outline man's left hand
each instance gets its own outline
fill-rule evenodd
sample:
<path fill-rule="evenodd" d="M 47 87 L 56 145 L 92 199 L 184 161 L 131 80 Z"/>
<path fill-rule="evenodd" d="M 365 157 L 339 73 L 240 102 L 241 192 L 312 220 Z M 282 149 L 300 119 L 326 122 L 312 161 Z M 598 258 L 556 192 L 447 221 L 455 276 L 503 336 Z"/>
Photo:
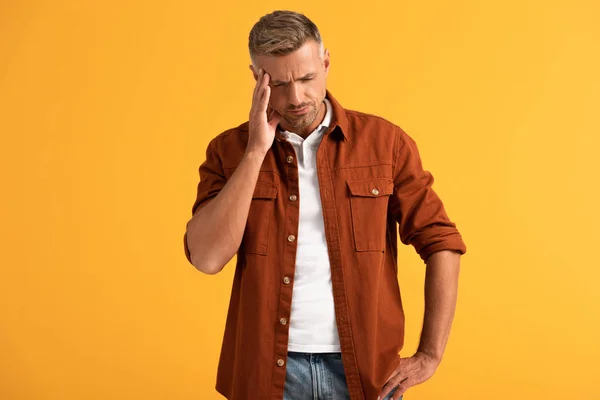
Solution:
<path fill-rule="evenodd" d="M 399 387 L 394 393 L 390 400 L 397 400 L 411 387 L 422 383 L 429 379 L 435 372 L 439 364 L 439 360 L 429 355 L 422 352 L 417 352 L 414 356 L 406 358 L 400 358 L 400 362 L 397 368 L 388 379 L 380 394 L 379 398 L 382 399 L 397 386 Z"/>

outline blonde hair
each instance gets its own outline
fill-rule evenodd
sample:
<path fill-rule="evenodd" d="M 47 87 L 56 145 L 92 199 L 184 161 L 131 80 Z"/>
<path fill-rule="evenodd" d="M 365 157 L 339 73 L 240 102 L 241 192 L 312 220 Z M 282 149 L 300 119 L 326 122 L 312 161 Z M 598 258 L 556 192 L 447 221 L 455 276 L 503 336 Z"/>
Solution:
<path fill-rule="evenodd" d="M 285 55 L 294 52 L 307 42 L 312 40 L 320 45 L 320 54 L 323 55 L 323 45 L 321 36 L 317 27 L 312 21 L 302 14 L 291 11 L 278 10 L 263 16 L 259 20 L 252 28 L 249 35 L 249 50 L 251 59 L 253 63 L 258 55 Z"/>

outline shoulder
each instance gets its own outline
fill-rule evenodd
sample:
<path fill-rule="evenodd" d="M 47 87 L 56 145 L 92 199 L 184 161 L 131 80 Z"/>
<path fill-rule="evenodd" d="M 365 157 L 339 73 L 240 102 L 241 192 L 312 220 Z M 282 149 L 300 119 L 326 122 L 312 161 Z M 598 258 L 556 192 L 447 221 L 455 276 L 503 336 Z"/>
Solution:
<path fill-rule="evenodd" d="M 248 134 L 248 128 L 250 122 L 246 121 L 233 128 L 229 128 L 221 132 L 211 139 L 208 147 L 221 147 L 228 144 L 233 144 L 236 142 L 241 142 L 246 145 Z"/>
<path fill-rule="evenodd" d="M 388 126 L 396 126 L 395 124 L 388 120 L 380 116 L 355 110 L 345 109 L 346 115 L 349 122 L 359 123 L 363 123 L 380 124 Z"/>
<path fill-rule="evenodd" d="M 218 134 L 214 139 L 225 140 L 230 137 L 233 139 L 237 138 L 241 136 L 247 136 L 249 128 L 249 123 L 250 122 L 246 121 L 235 127 L 227 129 Z"/>
<path fill-rule="evenodd" d="M 247 121 L 232 128 L 226 129 L 211 139 L 207 148 L 207 152 L 211 152 L 218 156 L 224 168 L 227 168 L 233 165 L 237 165 L 243 156 L 247 146 L 248 138 L 248 121 Z"/>
<path fill-rule="evenodd" d="M 384 139 L 392 139 L 395 141 L 402 141 L 406 134 L 399 125 L 387 119 L 377 115 L 354 110 L 344 109 L 348 122 L 348 127 L 350 132 L 354 135 L 371 137 L 374 136 Z"/>

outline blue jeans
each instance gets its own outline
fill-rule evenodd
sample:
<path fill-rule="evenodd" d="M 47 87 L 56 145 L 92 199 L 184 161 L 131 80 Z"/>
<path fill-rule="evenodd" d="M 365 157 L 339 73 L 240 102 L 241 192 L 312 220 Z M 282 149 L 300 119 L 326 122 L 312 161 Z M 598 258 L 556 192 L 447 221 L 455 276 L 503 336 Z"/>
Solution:
<path fill-rule="evenodd" d="M 341 353 L 312 353 L 288 352 L 286 372 L 286 381 L 284 391 L 284 400 L 345 400 L 350 398 L 348 392 L 342 360 Z M 381 400 L 389 400 L 395 390 L 394 390 Z"/>

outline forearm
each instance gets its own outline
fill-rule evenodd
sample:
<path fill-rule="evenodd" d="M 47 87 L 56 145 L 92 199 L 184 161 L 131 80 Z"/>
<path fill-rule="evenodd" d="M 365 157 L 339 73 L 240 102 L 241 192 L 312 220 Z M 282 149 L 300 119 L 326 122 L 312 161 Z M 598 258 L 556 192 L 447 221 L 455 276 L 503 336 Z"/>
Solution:
<path fill-rule="evenodd" d="M 423 327 L 418 352 L 423 354 L 440 364 L 448 339 L 455 311 L 458 287 L 458 279 L 460 267 L 460 254 L 454 251 L 444 250 L 433 253 L 428 257 L 425 284 L 425 307 Z"/>
<path fill-rule="evenodd" d="M 260 168 L 264 159 L 265 155 L 257 152 L 247 152 L 242 159 L 236 170 L 217 196 L 211 200 L 208 204 L 196 212 L 187 225 L 187 241 L 192 263 L 200 271 L 211 274 L 219 273 L 224 266 L 236 253 L 241 243 L 255 186 L 257 181 Z"/>

